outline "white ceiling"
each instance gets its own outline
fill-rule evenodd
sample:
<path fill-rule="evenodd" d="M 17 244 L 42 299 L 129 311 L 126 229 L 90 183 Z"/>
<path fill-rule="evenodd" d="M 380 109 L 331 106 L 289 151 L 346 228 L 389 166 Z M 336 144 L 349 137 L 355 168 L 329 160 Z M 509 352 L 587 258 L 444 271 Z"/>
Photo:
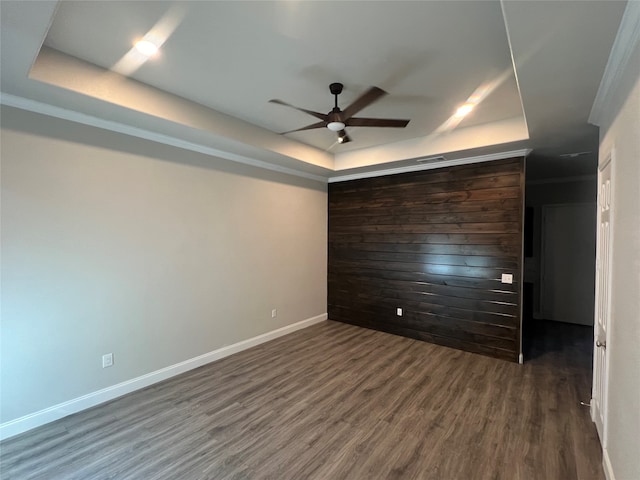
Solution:
<path fill-rule="evenodd" d="M 2 102 L 23 105 L 31 101 L 91 117 L 92 121 L 141 135 L 139 131 L 233 159 L 253 158 L 272 165 L 326 177 L 410 162 L 420 157 L 444 154 L 450 157 L 529 146 L 548 165 L 564 161 L 557 154 L 595 149 L 598 129 L 586 123 L 625 7 L 625 2 L 607 1 L 578 2 L 500 1 L 350 2 L 291 1 L 285 2 L 5 2 L 0 3 L 2 26 Z M 326 113 L 334 106 L 327 86 L 333 82 L 345 83 L 339 106 L 343 108 L 374 84 L 390 93 L 357 116 L 412 119 L 406 129 L 349 127 L 352 143 L 337 145 L 334 133 L 322 129 L 277 135 L 318 121 L 314 117 L 267 101 L 275 97 L 297 106 Z M 148 33 L 165 39 L 160 54 L 142 63 L 130 53 L 132 42 Z M 458 124 L 446 125 L 458 106 L 478 91 L 485 97 L 475 110 Z M 582 165 L 595 165 L 595 153 L 578 158 Z"/>

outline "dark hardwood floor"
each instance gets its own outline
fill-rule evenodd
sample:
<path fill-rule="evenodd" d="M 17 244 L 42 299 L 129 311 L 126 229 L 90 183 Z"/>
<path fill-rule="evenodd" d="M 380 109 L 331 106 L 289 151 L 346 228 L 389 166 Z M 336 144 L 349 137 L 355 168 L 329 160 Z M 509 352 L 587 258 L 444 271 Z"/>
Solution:
<path fill-rule="evenodd" d="M 3 442 L 1 448 L 0 475 L 1 479 L 187 479 L 439 479 L 603 480 L 599 442 L 587 408 L 579 405 L 590 397 L 591 375 L 590 351 L 568 334 L 555 335 L 553 324 L 530 347 L 530 361 L 522 365 L 455 350 L 407 338 L 330 321 L 297 332 Z"/>

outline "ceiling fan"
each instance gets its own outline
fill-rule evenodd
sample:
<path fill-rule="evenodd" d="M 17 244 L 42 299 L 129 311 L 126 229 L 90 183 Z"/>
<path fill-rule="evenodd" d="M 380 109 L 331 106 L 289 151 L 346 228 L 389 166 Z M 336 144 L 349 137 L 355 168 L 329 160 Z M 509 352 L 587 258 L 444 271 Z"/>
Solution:
<path fill-rule="evenodd" d="M 329 87 L 331 94 L 335 96 L 335 102 L 334 107 L 329 113 L 325 114 L 306 109 L 300 108 L 277 99 L 272 99 L 269 102 L 289 107 L 308 114 L 322 120 L 319 122 L 312 124 L 293 130 L 281 133 L 286 134 L 299 131 L 321 128 L 327 128 L 332 131 L 337 133 L 339 143 L 348 143 L 351 139 L 344 128 L 349 126 L 366 127 L 381 127 L 404 128 L 411 120 L 393 119 L 368 118 L 354 117 L 355 114 L 376 101 L 388 93 L 383 90 L 375 86 L 371 87 L 363 94 L 342 111 L 338 106 L 338 95 L 343 91 L 343 84 L 339 83 L 332 83 Z"/>

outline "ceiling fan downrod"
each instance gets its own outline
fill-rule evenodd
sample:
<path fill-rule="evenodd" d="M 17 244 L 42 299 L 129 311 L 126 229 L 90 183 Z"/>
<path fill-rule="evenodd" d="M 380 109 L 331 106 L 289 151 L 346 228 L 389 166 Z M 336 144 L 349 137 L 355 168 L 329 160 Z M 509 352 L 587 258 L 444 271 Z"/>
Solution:
<path fill-rule="evenodd" d="M 335 101 L 335 105 L 333 109 L 327 116 L 327 128 L 332 131 L 337 132 L 343 131 L 346 125 L 342 117 L 342 113 L 338 105 L 338 95 L 342 92 L 343 84 L 339 83 L 331 83 L 330 86 L 330 92 L 334 95 Z"/>
<path fill-rule="evenodd" d="M 339 83 L 333 83 L 329 86 L 331 94 L 335 96 L 334 112 L 338 112 L 340 111 L 338 105 L 338 95 L 342 93 L 343 88 L 343 84 Z"/>

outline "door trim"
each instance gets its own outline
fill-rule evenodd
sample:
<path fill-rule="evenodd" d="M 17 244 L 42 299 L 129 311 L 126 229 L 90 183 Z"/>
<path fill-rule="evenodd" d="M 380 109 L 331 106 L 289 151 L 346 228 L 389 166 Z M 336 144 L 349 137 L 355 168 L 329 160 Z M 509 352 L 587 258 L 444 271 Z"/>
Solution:
<path fill-rule="evenodd" d="M 605 155 L 605 159 L 598 167 L 598 194 L 597 203 L 598 207 L 597 218 L 596 259 L 596 290 L 594 310 L 594 333 L 592 379 L 592 395 L 590 412 L 592 421 L 597 425 L 597 414 L 595 407 L 594 393 L 596 386 L 596 378 L 597 350 L 596 342 L 598 338 L 598 318 L 600 286 L 599 276 L 606 275 L 610 284 L 612 277 L 612 261 L 608 261 L 607 272 L 598 272 L 599 255 L 601 254 L 602 242 L 600 225 L 602 212 L 600 205 L 601 188 L 600 188 L 602 172 L 610 165 L 610 181 L 609 224 L 608 240 L 609 244 L 609 255 L 612 259 L 614 240 L 614 221 L 615 205 L 613 192 L 615 168 L 615 146 L 610 151 Z M 606 452 L 608 432 L 609 385 L 608 383 L 609 375 L 611 340 L 611 332 L 613 321 L 611 313 L 611 293 L 607 298 L 606 312 L 607 320 L 605 341 L 607 346 L 605 353 L 604 369 L 602 383 L 603 388 L 602 395 L 604 407 L 602 413 L 602 432 L 598 432 L 603 452 Z"/>

